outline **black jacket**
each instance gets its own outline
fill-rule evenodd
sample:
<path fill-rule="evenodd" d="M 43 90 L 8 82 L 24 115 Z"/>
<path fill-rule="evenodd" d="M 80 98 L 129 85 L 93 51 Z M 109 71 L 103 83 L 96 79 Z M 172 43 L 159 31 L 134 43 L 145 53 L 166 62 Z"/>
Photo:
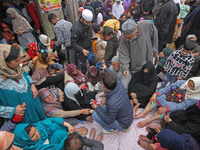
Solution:
<path fill-rule="evenodd" d="M 91 40 L 92 34 L 92 32 L 91 27 L 85 26 L 80 20 L 80 19 L 72 26 L 71 31 L 71 41 L 72 47 L 76 49 L 77 52 L 82 53 L 82 50 L 85 49 L 89 51 L 91 50 L 92 46 Z"/>

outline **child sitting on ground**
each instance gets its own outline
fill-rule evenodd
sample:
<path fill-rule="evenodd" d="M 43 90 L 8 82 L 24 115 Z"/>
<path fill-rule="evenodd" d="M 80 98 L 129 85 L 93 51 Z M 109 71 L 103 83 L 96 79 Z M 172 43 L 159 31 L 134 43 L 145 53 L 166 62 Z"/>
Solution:
<path fill-rule="evenodd" d="M 192 67 L 194 62 L 194 58 L 192 52 L 193 52 L 195 47 L 196 47 L 196 42 L 191 40 L 186 40 L 182 49 L 180 50 L 178 50 L 172 53 L 167 60 L 164 66 L 164 70 L 166 73 L 165 77 L 162 83 L 161 84 L 161 88 L 164 88 L 167 84 L 168 82 L 173 83 L 177 81 L 177 80 L 181 80 L 186 78 Z"/>

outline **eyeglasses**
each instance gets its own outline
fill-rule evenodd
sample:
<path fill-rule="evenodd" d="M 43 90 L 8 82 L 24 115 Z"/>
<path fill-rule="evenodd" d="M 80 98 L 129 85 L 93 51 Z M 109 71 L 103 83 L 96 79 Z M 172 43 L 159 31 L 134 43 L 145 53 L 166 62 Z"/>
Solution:
<path fill-rule="evenodd" d="M 39 51 L 42 53 L 44 53 L 44 52 L 48 53 L 48 50 L 44 49 L 46 50 L 43 49 Z"/>

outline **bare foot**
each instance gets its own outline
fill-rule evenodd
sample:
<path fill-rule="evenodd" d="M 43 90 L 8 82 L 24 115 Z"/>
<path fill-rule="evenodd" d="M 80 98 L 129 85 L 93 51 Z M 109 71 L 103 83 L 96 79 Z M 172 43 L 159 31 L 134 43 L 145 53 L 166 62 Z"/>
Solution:
<path fill-rule="evenodd" d="M 103 139 L 103 132 L 100 132 L 96 139 L 96 140 L 101 142 Z"/>
<path fill-rule="evenodd" d="M 84 136 L 87 135 L 88 131 L 88 129 L 84 127 L 81 127 L 75 130 L 79 133 L 79 134 Z"/>
<path fill-rule="evenodd" d="M 94 121 L 92 117 L 93 116 L 89 116 L 86 118 L 86 122 L 87 121 L 91 123 Z"/>
<path fill-rule="evenodd" d="M 142 118 L 146 118 L 146 117 L 148 113 L 141 113 L 134 116 L 135 119 Z"/>
<path fill-rule="evenodd" d="M 148 120 L 144 120 L 142 121 L 141 121 L 137 124 L 139 128 L 142 128 L 150 123 Z"/>
<path fill-rule="evenodd" d="M 158 114 L 162 114 L 166 112 L 165 108 L 163 107 L 159 107 L 157 111 Z"/>
<path fill-rule="evenodd" d="M 147 142 L 140 139 L 138 141 L 138 145 L 139 145 L 146 150 L 150 150 L 149 147 L 149 143 L 147 143 Z"/>
<path fill-rule="evenodd" d="M 144 135 L 140 135 L 139 137 L 140 139 L 149 143 L 153 143 L 153 141 L 148 138 Z"/>
<path fill-rule="evenodd" d="M 160 124 L 156 125 L 148 125 L 146 129 L 149 127 L 155 129 L 156 128 L 161 130 L 162 128 Z M 147 129 L 147 131 L 148 131 L 148 130 Z"/>
<path fill-rule="evenodd" d="M 95 137 L 95 132 L 96 132 L 95 128 L 92 128 L 89 135 L 89 139 L 94 139 Z"/>
<path fill-rule="evenodd" d="M 138 103 L 134 106 L 133 107 L 133 117 L 135 117 L 139 106 L 140 106 L 140 103 Z"/>

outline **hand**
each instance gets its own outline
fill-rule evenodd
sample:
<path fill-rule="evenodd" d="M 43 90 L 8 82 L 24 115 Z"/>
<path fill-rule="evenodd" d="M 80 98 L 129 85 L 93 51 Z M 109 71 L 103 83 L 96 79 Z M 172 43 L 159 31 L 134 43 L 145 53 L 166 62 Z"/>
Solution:
<path fill-rule="evenodd" d="M 170 115 L 168 115 L 164 117 L 165 122 L 168 123 L 172 121 L 170 117 L 168 116 Z"/>
<path fill-rule="evenodd" d="M 68 128 L 69 133 L 71 133 L 75 132 L 75 128 L 70 124 L 64 121 L 63 124 L 65 126 Z"/>
<path fill-rule="evenodd" d="M 132 98 L 132 99 L 136 99 L 137 97 L 136 93 L 132 93 L 132 91 L 130 94 Z"/>
<path fill-rule="evenodd" d="M 20 115 L 20 116 L 24 115 L 24 113 L 26 109 L 26 103 L 21 104 L 23 105 L 17 105 L 16 108 L 15 113 L 16 115 Z"/>
<path fill-rule="evenodd" d="M 64 102 L 64 96 L 63 95 L 59 97 L 60 102 Z"/>
<path fill-rule="evenodd" d="M 89 52 L 88 50 L 83 49 L 82 51 L 85 56 L 88 56 Z"/>
<path fill-rule="evenodd" d="M 126 77 L 129 73 L 128 71 L 123 71 L 123 73 Z"/>
<path fill-rule="evenodd" d="M 167 72 L 167 69 L 164 69 L 165 72 Z"/>
<path fill-rule="evenodd" d="M 92 103 L 92 105 L 91 105 L 93 109 L 96 109 L 97 107 L 97 105 L 95 104 L 93 99 L 91 99 Z"/>
<path fill-rule="evenodd" d="M 164 114 L 166 112 L 165 107 L 159 107 L 157 111 L 158 114 Z"/>
<path fill-rule="evenodd" d="M 106 98 L 104 97 L 102 97 L 100 106 L 103 106 L 106 102 Z"/>
<path fill-rule="evenodd" d="M 38 34 L 40 34 L 40 29 L 37 29 L 36 32 Z"/>
<path fill-rule="evenodd" d="M 182 77 L 179 77 L 176 79 L 181 80 L 182 80 Z"/>
<path fill-rule="evenodd" d="M 162 52 L 160 52 L 159 55 L 160 58 L 164 57 L 164 53 Z"/>
<path fill-rule="evenodd" d="M 151 96 L 150 100 L 151 104 L 154 100 L 156 100 L 157 95 L 155 93 Z"/>
<path fill-rule="evenodd" d="M 195 57 L 199 56 L 200 53 L 198 51 L 197 53 L 193 53 L 193 57 Z"/>
<path fill-rule="evenodd" d="M 80 114 L 89 115 L 90 113 L 90 109 L 81 109 L 80 112 Z"/>
<path fill-rule="evenodd" d="M 37 88 L 36 90 L 35 84 L 32 84 L 31 86 L 31 90 L 33 95 L 33 99 L 35 99 L 37 97 L 38 93 Z"/>
<path fill-rule="evenodd" d="M 102 67 L 99 67 L 103 70 L 107 68 L 105 64 L 103 62 Z"/>

